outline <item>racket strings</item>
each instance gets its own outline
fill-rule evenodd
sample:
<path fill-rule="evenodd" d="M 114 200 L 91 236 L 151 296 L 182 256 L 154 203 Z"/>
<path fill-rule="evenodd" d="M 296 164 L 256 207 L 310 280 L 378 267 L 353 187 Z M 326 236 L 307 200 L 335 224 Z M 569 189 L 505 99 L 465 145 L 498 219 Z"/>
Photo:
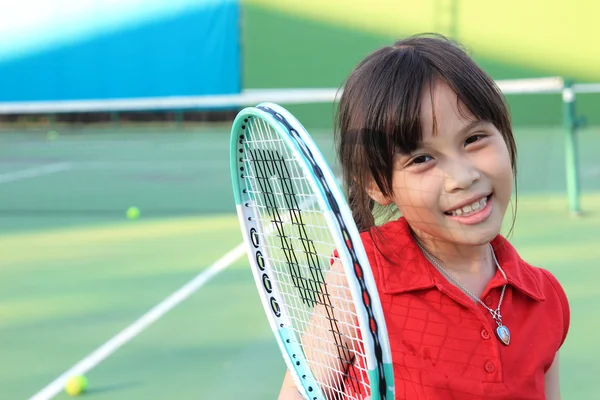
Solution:
<path fill-rule="evenodd" d="M 303 248 L 302 252 L 306 257 L 308 269 L 311 275 L 311 279 L 302 277 L 299 266 L 298 258 L 288 240 L 288 236 L 284 230 L 284 224 L 278 209 L 275 205 L 275 200 L 269 177 L 256 175 L 266 200 L 267 210 L 272 212 L 273 219 L 269 221 L 275 224 L 290 273 L 295 286 L 301 293 L 301 299 L 313 307 L 317 304 L 323 305 L 327 314 L 326 318 L 331 326 L 329 330 L 335 341 L 335 346 L 339 349 L 338 360 L 350 365 L 353 361 L 350 349 L 345 344 L 334 314 L 332 303 L 317 255 L 318 254 L 313 241 L 309 239 L 294 189 L 290 181 L 290 173 L 281 156 L 275 151 L 267 151 L 256 150 L 250 151 L 252 164 L 256 165 L 255 169 L 262 173 L 267 172 L 268 176 L 276 173 L 282 185 L 282 190 L 285 207 L 289 213 L 289 220 L 293 226 L 298 227 L 299 241 Z"/>
<path fill-rule="evenodd" d="M 363 347 L 357 324 L 357 316 L 347 283 L 336 283 L 345 279 L 344 275 L 330 269 L 335 244 L 311 186 L 294 156 L 287 148 L 275 130 L 262 121 L 252 120 L 246 127 L 244 144 L 246 156 L 245 163 L 247 167 L 246 186 L 254 201 L 251 205 L 255 210 L 264 229 L 260 233 L 262 245 L 266 250 L 268 261 L 274 270 L 274 280 L 281 293 L 293 330 L 297 333 L 299 346 L 303 347 L 305 360 L 312 369 L 326 372 L 319 383 L 331 393 L 344 394 L 345 388 L 338 386 L 335 377 L 340 367 L 330 362 L 333 357 L 341 365 L 346 387 L 350 386 L 355 393 L 369 393 L 366 373 Z M 325 277 L 340 274 L 333 285 Z M 321 316 L 315 313 L 315 306 L 320 306 Z"/>
<path fill-rule="evenodd" d="M 289 206 L 289 198 L 294 196 L 294 191 L 288 180 L 289 172 L 278 165 L 283 161 L 276 151 L 256 149 L 257 150 L 249 150 L 251 164 L 256 172 L 255 176 L 263 195 L 267 211 L 271 216 L 270 221 L 276 228 L 282 251 L 283 250 L 292 280 L 301 295 L 301 299 L 308 304 L 314 306 L 316 300 L 315 296 L 319 291 L 318 284 L 323 282 L 304 278 L 301 273 L 300 266 L 296 253 L 284 228 L 285 223 L 279 210 L 287 210 L 292 217 L 292 225 L 298 225 L 299 213 L 297 208 L 294 213 Z M 277 207 L 277 200 L 272 186 L 272 182 L 275 175 L 283 185 L 283 197 L 286 204 L 282 207 Z M 311 256 L 308 266 L 311 271 L 315 269 L 314 262 Z M 302 228 L 300 237 L 304 243 L 306 231 Z"/>

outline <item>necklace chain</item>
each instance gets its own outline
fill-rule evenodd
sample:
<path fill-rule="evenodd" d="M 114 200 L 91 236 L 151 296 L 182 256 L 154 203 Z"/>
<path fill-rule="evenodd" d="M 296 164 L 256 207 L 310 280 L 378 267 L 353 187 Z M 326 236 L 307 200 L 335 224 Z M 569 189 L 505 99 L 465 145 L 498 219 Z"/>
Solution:
<path fill-rule="evenodd" d="M 473 300 L 481 304 L 484 308 L 488 310 L 499 327 L 503 325 L 500 310 L 507 284 L 505 283 L 502 289 L 498 305 L 496 309 L 494 310 L 489 307 L 477 296 L 472 293 L 447 271 L 442 266 L 435 257 L 424 248 L 419 241 L 415 239 L 417 244 L 426 257 L 434 266 L 441 273 L 456 286 Z M 491 245 L 489 244 L 494 261 L 494 262 L 506 281 L 507 281 L 506 274 L 500 266 L 496 258 L 495 254 Z"/>

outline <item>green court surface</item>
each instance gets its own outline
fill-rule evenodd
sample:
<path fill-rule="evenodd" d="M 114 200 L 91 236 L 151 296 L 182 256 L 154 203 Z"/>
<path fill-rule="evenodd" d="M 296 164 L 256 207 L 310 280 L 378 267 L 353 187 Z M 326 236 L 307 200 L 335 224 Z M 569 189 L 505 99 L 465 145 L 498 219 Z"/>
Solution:
<path fill-rule="evenodd" d="M 203 128 L 126 130 L 103 129 L 59 132 L 58 140 L 47 141 L 45 133 L 0 133 L 0 381 L 0 399 L 22 399 L 30 397 L 236 247 L 241 241 L 231 190 L 228 160 L 228 126 Z M 87 373 L 90 388 L 84 399 L 275 399 L 285 368 L 261 307 L 246 259 L 242 257 Z M 580 134 L 582 200 L 583 216 L 574 218 L 568 214 L 564 186 L 563 135 L 561 129 L 515 129 L 520 151 L 518 217 L 512 241 L 527 261 L 551 270 L 563 284 L 572 305 L 571 331 L 561 354 L 563 398 L 588 399 L 600 397 L 595 373 L 600 370 L 600 344 L 596 338 L 600 323 L 596 317 L 600 308 L 599 275 L 600 241 L 600 130 L 589 128 Z M 334 161 L 330 131 L 311 131 L 329 161 Z M 142 218 L 133 221 L 124 218 L 127 207 L 139 206 Z"/>

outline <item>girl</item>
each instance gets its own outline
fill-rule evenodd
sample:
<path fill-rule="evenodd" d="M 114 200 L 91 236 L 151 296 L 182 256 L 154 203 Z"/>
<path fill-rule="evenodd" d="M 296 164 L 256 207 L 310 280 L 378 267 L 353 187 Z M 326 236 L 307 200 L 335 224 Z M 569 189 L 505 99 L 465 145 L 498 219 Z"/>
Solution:
<path fill-rule="evenodd" d="M 568 334 L 570 312 L 566 295 L 557 280 L 547 271 L 527 264 L 499 232 L 511 197 L 516 174 L 516 148 L 506 103 L 494 82 L 454 43 L 444 37 L 427 35 L 411 37 L 375 51 L 360 63 L 347 80 L 339 106 L 336 137 L 338 154 L 350 205 L 367 251 L 382 303 L 392 351 L 396 399 L 549 399 L 560 399 L 558 352 Z M 402 216 L 380 226 L 376 225 L 374 209 L 399 211 Z M 300 398 L 289 375 L 284 380 L 280 399 Z"/>

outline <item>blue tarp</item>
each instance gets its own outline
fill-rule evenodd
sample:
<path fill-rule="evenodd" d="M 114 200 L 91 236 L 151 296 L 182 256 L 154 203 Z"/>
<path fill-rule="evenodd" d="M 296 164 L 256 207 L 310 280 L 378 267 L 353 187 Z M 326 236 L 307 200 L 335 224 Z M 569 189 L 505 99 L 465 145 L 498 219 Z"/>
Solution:
<path fill-rule="evenodd" d="M 229 0 L 123 0 L 119 1 L 95 0 L 58 0 L 51 2 L 55 13 L 50 13 L 47 0 L 39 0 L 41 10 L 34 11 L 28 1 L 29 10 L 19 10 L 17 4 L 0 18 L 4 36 L 0 42 L 0 101 L 20 101 L 102 99 L 240 93 L 241 87 L 239 1 Z M 73 12 L 67 12 L 70 5 Z"/>

